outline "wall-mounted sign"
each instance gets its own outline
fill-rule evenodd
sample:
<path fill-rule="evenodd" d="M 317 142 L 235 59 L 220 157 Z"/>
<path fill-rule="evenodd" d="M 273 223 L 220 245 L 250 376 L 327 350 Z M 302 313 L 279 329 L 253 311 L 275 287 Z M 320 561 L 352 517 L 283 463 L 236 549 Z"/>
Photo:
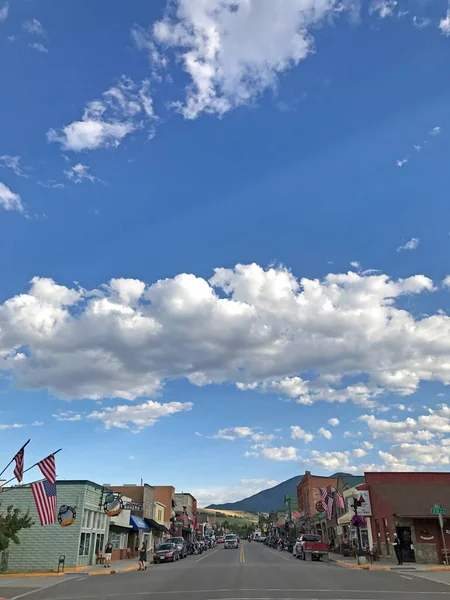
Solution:
<path fill-rule="evenodd" d="M 132 501 L 128 502 L 123 502 L 123 508 L 124 510 L 141 511 L 143 510 L 143 504 L 137 502 Z"/>
<path fill-rule="evenodd" d="M 122 511 L 123 507 L 123 502 L 120 494 L 116 494 L 112 492 L 106 494 L 104 501 L 104 510 L 107 516 L 111 517 L 119 515 Z"/>
<path fill-rule="evenodd" d="M 57 518 L 60 525 L 64 527 L 71 525 L 75 521 L 76 517 L 76 508 L 66 505 L 61 505 L 59 509 Z"/>

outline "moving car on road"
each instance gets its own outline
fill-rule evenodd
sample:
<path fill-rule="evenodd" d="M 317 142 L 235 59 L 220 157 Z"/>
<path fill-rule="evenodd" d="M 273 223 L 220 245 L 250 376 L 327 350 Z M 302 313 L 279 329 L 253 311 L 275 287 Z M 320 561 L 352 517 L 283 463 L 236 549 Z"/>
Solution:
<path fill-rule="evenodd" d="M 294 546 L 293 551 L 293 556 L 297 558 L 301 558 L 304 560 L 321 560 L 325 562 L 329 560 L 328 545 L 322 541 L 320 536 L 311 534 L 302 534 Z"/>
<path fill-rule="evenodd" d="M 239 545 L 239 541 L 236 535 L 234 534 L 228 534 L 225 536 L 224 547 L 226 549 L 231 548 L 235 548 L 237 549 Z"/>
<path fill-rule="evenodd" d="M 178 549 L 179 557 L 182 558 L 186 557 L 188 553 L 188 549 L 186 540 L 184 538 L 180 537 L 172 537 L 167 540 L 166 543 L 175 543 Z"/>
<path fill-rule="evenodd" d="M 174 562 L 178 560 L 180 556 L 177 544 L 173 543 L 165 543 L 159 545 L 156 550 L 153 561 L 156 564 L 163 562 Z"/>

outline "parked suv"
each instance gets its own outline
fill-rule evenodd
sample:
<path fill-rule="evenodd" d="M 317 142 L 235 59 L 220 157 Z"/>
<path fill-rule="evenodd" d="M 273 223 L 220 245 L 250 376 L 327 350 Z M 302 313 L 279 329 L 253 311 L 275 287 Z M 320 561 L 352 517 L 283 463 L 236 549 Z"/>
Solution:
<path fill-rule="evenodd" d="M 186 540 L 182 537 L 172 537 L 174 538 L 170 538 L 164 543 L 173 543 L 177 545 L 178 550 L 180 559 L 186 557 L 188 553 L 188 549 Z"/>
<path fill-rule="evenodd" d="M 237 536 L 234 534 L 227 534 L 225 537 L 224 547 L 225 549 L 232 548 L 238 548 L 239 542 Z"/>

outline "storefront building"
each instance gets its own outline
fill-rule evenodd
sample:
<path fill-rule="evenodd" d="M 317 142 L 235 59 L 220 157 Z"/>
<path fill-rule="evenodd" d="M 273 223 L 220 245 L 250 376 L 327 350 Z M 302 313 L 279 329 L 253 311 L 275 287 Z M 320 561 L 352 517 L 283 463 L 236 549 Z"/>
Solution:
<path fill-rule="evenodd" d="M 438 515 L 431 512 L 436 504 L 450 513 L 450 473 L 396 473 L 392 472 L 378 473 L 365 473 L 366 483 L 358 489 L 367 489 L 370 495 L 372 514 L 370 518 L 373 533 L 375 550 L 380 557 L 396 563 L 396 558 L 392 544 L 394 532 L 398 533 L 401 543 L 403 561 L 430 564 L 440 564 L 444 563 L 443 540 L 444 535 L 446 547 L 450 549 L 450 520 L 444 515 L 442 533 L 439 523 Z"/>
<path fill-rule="evenodd" d="M 112 491 L 99 484 L 83 480 L 67 480 L 56 482 L 57 498 L 57 509 L 61 519 L 54 524 L 41 527 L 30 485 L 25 485 L 4 489 L 1 494 L 1 499 L 4 506 L 11 504 L 16 508 L 26 512 L 28 510 L 34 523 L 32 528 L 19 531 L 20 545 L 11 543 L 6 551 L 0 554 L 0 572 L 50 571 L 57 568 L 60 556 L 64 556 L 66 568 L 95 564 L 97 552 L 103 551 L 109 534 L 110 520 L 103 508 L 105 493 Z"/>

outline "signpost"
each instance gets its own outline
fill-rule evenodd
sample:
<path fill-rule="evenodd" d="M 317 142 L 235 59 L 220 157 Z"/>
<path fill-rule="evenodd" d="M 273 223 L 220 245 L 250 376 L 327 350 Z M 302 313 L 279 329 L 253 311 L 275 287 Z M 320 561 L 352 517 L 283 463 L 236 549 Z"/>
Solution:
<path fill-rule="evenodd" d="M 446 544 L 445 540 L 444 527 L 444 516 L 447 512 L 445 508 L 444 508 L 439 504 L 435 504 L 431 510 L 431 513 L 438 516 L 439 525 L 440 525 L 444 551 L 445 564 L 448 566 L 448 560 Z"/>

